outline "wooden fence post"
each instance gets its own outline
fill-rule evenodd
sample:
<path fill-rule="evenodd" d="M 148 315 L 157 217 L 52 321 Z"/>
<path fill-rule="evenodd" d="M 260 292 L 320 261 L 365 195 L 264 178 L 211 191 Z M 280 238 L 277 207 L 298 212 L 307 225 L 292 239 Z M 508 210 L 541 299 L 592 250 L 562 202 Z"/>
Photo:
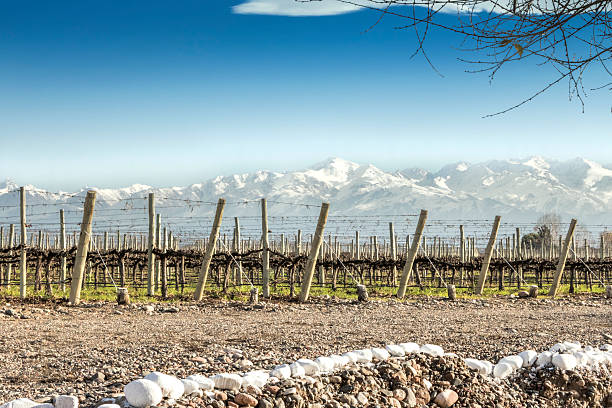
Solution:
<path fill-rule="evenodd" d="M 14 224 L 10 224 L 8 241 L 9 249 L 13 248 L 15 239 Z M 13 264 L 9 263 L 7 264 L 6 275 L 7 289 L 8 289 L 12 275 L 12 265 Z M 9 251 L 9 255 L 12 257 L 14 253 L 13 254 L 13 250 Z"/>
<path fill-rule="evenodd" d="M 25 299 L 26 295 L 26 288 L 27 266 L 27 261 L 26 248 L 27 244 L 26 221 L 26 198 L 25 187 L 20 187 L 20 212 L 21 234 L 21 242 L 22 250 L 21 248 L 20 267 L 20 297 Z"/>
<path fill-rule="evenodd" d="M 221 221 L 225 204 L 225 199 L 220 198 L 217 205 L 216 212 L 207 247 L 205 255 L 200 269 L 197 286 L 194 295 L 194 299 L 198 301 L 202 300 L 203 292 L 205 287 L 210 265 L 214 252 L 217 239 L 218 239 Z"/>
<path fill-rule="evenodd" d="M 154 278 L 155 258 L 155 254 L 153 253 L 155 236 L 155 202 L 154 193 L 149 193 L 148 200 L 149 229 L 148 240 L 148 249 L 147 272 L 147 292 L 148 296 L 152 296 L 155 294 L 154 287 Z"/>
<path fill-rule="evenodd" d="M 393 221 L 389 223 L 390 246 L 390 256 L 393 261 L 395 261 L 397 256 L 396 252 L 397 248 L 395 241 L 395 237 Z M 391 269 L 391 283 L 394 287 L 396 285 L 397 277 L 397 269 L 395 265 Z"/>
<path fill-rule="evenodd" d="M 549 291 L 548 296 L 555 297 L 557 293 L 561 278 L 565 265 L 570 246 L 573 236 L 577 221 L 576 219 L 572 219 L 570 225 L 569 229 L 566 236 L 561 253 L 560 252 L 556 270 L 552 285 Z"/>
<path fill-rule="evenodd" d="M 475 293 L 477 295 L 481 295 L 484 288 L 485 281 L 496 240 L 497 235 L 500 224 L 501 218 L 500 216 L 496 216 L 494 222 L 492 230 L 486 250 L 484 256 L 481 270 L 478 282 Z"/>
<path fill-rule="evenodd" d="M 270 293 L 269 282 L 270 278 L 269 263 L 269 253 L 268 230 L 267 205 L 266 199 L 262 197 L 261 202 L 262 232 L 262 296 L 266 298 L 270 297 Z"/>
<path fill-rule="evenodd" d="M 329 210 L 329 203 L 322 203 L 319 217 L 315 233 L 313 237 L 312 246 L 309 254 L 307 263 L 304 271 L 304 275 L 300 291 L 299 300 L 302 303 L 307 301 L 309 296 L 310 291 L 319 251 L 322 243 L 324 230 L 326 223 Z"/>
<path fill-rule="evenodd" d="M 413 265 L 417 255 L 428 214 L 427 210 L 421 210 L 415 233 L 414 237 L 412 239 L 412 244 L 404 266 L 398 290 L 396 296 L 401 299 L 405 296 L 408 282 L 412 271 Z"/>
<path fill-rule="evenodd" d="M 60 249 L 62 252 L 66 250 L 66 240 L 65 223 L 64 210 L 60 208 Z M 65 291 L 65 284 L 67 268 L 66 265 L 66 255 L 62 254 L 60 261 L 60 291 Z"/>
<path fill-rule="evenodd" d="M 80 234 L 73 269 L 69 302 L 72 305 L 77 305 L 80 301 L 80 295 L 90 242 L 92 221 L 96 195 L 96 191 L 88 191 L 86 196 Z"/>

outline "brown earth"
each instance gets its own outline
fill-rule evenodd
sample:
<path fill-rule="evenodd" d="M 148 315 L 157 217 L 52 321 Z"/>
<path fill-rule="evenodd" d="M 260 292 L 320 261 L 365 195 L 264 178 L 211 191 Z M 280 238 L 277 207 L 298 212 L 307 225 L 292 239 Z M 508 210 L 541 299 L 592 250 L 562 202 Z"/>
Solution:
<path fill-rule="evenodd" d="M 87 405 L 121 390 L 126 383 L 151 371 L 161 371 L 181 377 L 196 373 L 211 374 L 223 371 L 241 371 L 264 368 L 303 357 L 312 357 L 396 342 L 434 343 L 461 356 L 497 361 L 500 357 L 529 349 L 541 351 L 560 341 L 571 340 L 595 346 L 612 342 L 612 301 L 597 296 L 553 300 L 496 298 L 484 300 L 411 299 L 406 302 L 373 302 L 362 304 L 332 299 L 315 299 L 308 305 L 284 302 L 262 304 L 254 307 L 239 303 L 187 303 L 155 306 L 155 311 L 147 312 L 142 304 L 125 307 L 101 303 L 70 307 L 60 303 L 23 304 L 11 303 L 0 306 L 0 403 L 22 396 L 43 401 L 54 394 L 70 393 L 78 396 Z"/>

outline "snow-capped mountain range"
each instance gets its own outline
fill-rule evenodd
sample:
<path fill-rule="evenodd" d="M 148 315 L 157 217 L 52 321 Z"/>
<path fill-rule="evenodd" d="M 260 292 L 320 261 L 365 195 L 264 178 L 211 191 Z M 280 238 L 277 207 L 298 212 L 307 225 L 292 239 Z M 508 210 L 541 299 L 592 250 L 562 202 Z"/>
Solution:
<path fill-rule="evenodd" d="M 428 209 L 430 220 L 489 220 L 499 214 L 507 222 L 534 222 L 541 214 L 556 212 L 566 221 L 575 216 L 581 224 L 602 225 L 612 224 L 612 167 L 581 158 L 565 161 L 548 160 L 541 157 L 532 157 L 524 160 L 498 160 L 472 164 L 464 162 L 450 164 L 435 172 L 414 168 L 393 172 L 386 172 L 372 165 L 360 164 L 338 158 L 332 158 L 301 171 L 289 172 L 259 171 L 252 173 L 216 177 L 205 182 L 184 187 L 153 188 L 144 184 L 115 189 L 98 189 L 96 220 L 101 227 L 120 221 L 128 228 L 140 228 L 146 224 L 146 197 L 149 192 L 155 192 L 158 211 L 170 225 L 174 222 L 186 225 L 208 225 L 215 210 L 214 204 L 220 196 L 228 201 L 224 217 L 241 216 L 256 218 L 260 211 L 257 199 L 268 198 L 268 212 L 270 216 L 318 215 L 318 204 L 324 201 L 331 202 L 330 216 L 346 215 L 351 216 L 415 214 L 421 209 Z M 57 209 L 65 208 L 69 222 L 78 222 L 85 189 L 75 193 L 50 193 L 32 186 L 26 186 L 29 222 L 42 225 L 57 223 Z M 0 224 L 18 223 L 18 186 L 9 181 L 0 186 Z"/>

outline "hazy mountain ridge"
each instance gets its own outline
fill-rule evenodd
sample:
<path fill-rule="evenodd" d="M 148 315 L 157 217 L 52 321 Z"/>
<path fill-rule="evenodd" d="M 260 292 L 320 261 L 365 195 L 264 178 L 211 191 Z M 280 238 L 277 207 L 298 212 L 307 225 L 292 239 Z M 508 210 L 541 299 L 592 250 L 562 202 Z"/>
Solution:
<path fill-rule="evenodd" d="M 230 204 L 226 210 L 226 215 L 255 215 L 259 213 L 257 203 L 239 206 L 238 202 L 256 200 L 264 196 L 270 201 L 269 214 L 278 216 L 304 214 L 317 215 L 316 208 L 283 204 L 288 203 L 319 205 L 321 201 L 330 201 L 332 214 L 370 215 L 375 214 L 412 214 L 423 208 L 428 209 L 433 219 L 488 219 L 499 213 L 509 221 L 533 221 L 542 213 L 553 212 L 561 214 L 563 218 L 576 217 L 583 223 L 612 224 L 612 169 L 587 159 L 576 159 L 565 161 L 546 160 L 540 156 L 521 160 L 496 160 L 473 164 L 462 162 L 450 164 L 435 172 L 414 168 L 389 173 L 370 165 L 362 165 L 338 158 L 332 158 L 301 171 L 289 172 L 260 171 L 212 178 L 202 183 L 183 187 L 157 188 L 138 184 L 123 188 L 98 190 L 97 208 L 140 208 L 146 206 L 145 196 L 150 192 L 155 192 L 160 212 L 172 216 L 189 215 L 208 216 L 214 212 L 214 201 L 223 196 Z M 54 204 L 54 208 L 80 208 L 79 197 L 83 197 L 85 189 L 81 190 L 75 199 L 66 194 L 49 193 L 28 185 L 28 204 Z M 18 188 L 13 182 L 0 183 L 0 224 L 17 221 L 18 194 L 8 192 Z M 58 216 L 52 215 L 48 219 L 55 221 Z M 188 203 L 175 200 L 189 200 L 197 202 Z M 42 214 L 37 220 L 46 219 Z"/>

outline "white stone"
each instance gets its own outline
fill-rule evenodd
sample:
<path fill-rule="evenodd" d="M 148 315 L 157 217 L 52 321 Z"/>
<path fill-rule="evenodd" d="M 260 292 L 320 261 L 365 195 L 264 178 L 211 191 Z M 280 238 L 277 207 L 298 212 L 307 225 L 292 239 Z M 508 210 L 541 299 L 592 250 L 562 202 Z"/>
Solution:
<path fill-rule="evenodd" d="M 31 408 L 39 404 L 36 402 L 26 398 L 21 398 L 19 399 L 13 400 L 6 403 L 0 406 L 0 408 Z"/>
<path fill-rule="evenodd" d="M 291 369 L 289 365 L 287 364 L 281 364 L 283 365 L 278 365 L 273 368 L 270 373 L 270 376 L 278 378 L 282 380 L 287 379 L 291 377 Z"/>
<path fill-rule="evenodd" d="M 34 407 L 31 408 L 55 408 L 53 404 L 49 403 L 44 403 L 42 404 L 35 405 Z"/>
<path fill-rule="evenodd" d="M 55 398 L 55 408 L 78 408 L 79 404 L 79 400 L 76 396 L 64 395 L 60 395 Z"/>
<path fill-rule="evenodd" d="M 536 361 L 538 357 L 538 353 L 536 351 L 532 350 L 527 350 L 520 353 L 519 354 L 523 361 L 522 367 L 531 367 Z"/>
<path fill-rule="evenodd" d="M 302 365 L 295 363 L 293 363 L 289 365 L 289 366 L 291 370 L 291 377 L 296 378 L 300 378 L 305 376 L 306 375 L 304 367 Z"/>
<path fill-rule="evenodd" d="M 335 367 L 335 364 L 333 359 L 329 357 L 322 356 L 315 359 L 314 362 L 319 365 L 320 371 L 323 373 L 329 373 L 333 371 Z"/>
<path fill-rule="evenodd" d="M 405 356 L 406 352 L 405 351 L 401 346 L 393 344 L 390 344 L 385 347 L 388 352 L 389 352 L 391 356 L 398 357 L 400 357 Z"/>
<path fill-rule="evenodd" d="M 240 390 L 242 383 L 242 379 L 239 375 L 235 374 L 225 373 L 221 373 L 223 374 L 218 374 L 210 378 L 214 381 L 215 388 L 223 390 Z"/>
<path fill-rule="evenodd" d="M 579 351 L 573 353 L 574 357 L 575 357 L 577 362 L 577 366 L 589 366 L 591 361 L 590 357 L 587 353 Z"/>
<path fill-rule="evenodd" d="M 426 390 L 430 390 L 432 386 L 431 382 L 426 379 L 421 380 L 423 381 L 423 385 L 428 389 Z"/>
<path fill-rule="evenodd" d="M 356 350 L 355 353 L 357 356 L 357 363 L 366 363 L 371 362 L 373 357 L 372 352 L 370 349 L 364 349 L 360 350 Z"/>
<path fill-rule="evenodd" d="M 343 367 L 350 363 L 350 359 L 346 356 L 336 355 L 331 355 L 330 357 L 334 362 L 334 368 L 338 369 Z"/>
<path fill-rule="evenodd" d="M 455 353 L 449 352 L 445 352 L 443 355 L 443 356 L 448 357 L 458 358 L 458 355 Z"/>
<path fill-rule="evenodd" d="M 319 373 L 320 369 L 319 365 L 312 360 L 308 359 L 299 359 L 296 363 L 300 365 L 304 368 L 305 374 L 309 376 L 316 375 Z"/>
<path fill-rule="evenodd" d="M 494 366 L 493 373 L 494 378 L 498 378 L 502 379 L 508 377 L 513 371 L 513 366 L 507 363 L 499 363 Z"/>
<path fill-rule="evenodd" d="M 245 374 L 242 378 L 242 388 L 246 388 L 250 385 L 254 386 L 258 388 L 263 388 L 267 382 L 270 377 L 270 375 L 267 371 L 263 370 L 255 370 L 257 371 L 252 371 Z"/>
<path fill-rule="evenodd" d="M 494 365 L 489 361 L 487 360 L 480 360 L 480 361 L 486 368 L 486 375 L 490 375 L 492 374 Z"/>
<path fill-rule="evenodd" d="M 374 359 L 378 360 L 383 361 L 387 360 L 390 356 L 390 354 L 386 349 L 380 348 L 372 348 L 371 350 L 373 358 Z"/>
<path fill-rule="evenodd" d="M 103 404 L 96 407 L 98 408 L 121 408 L 118 404 L 114 404 L 110 403 L 112 404 Z"/>
<path fill-rule="evenodd" d="M 445 353 L 444 352 L 443 348 L 437 345 L 430 344 L 426 344 L 422 346 L 421 345 L 419 352 L 422 353 L 431 355 L 436 356 L 441 356 Z"/>
<path fill-rule="evenodd" d="M 554 353 L 558 353 L 566 351 L 566 346 L 562 343 L 556 343 L 556 344 L 552 346 L 549 350 L 550 352 Z"/>
<path fill-rule="evenodd" d="M 411 353 L 415 353 L 419 352 L 420 348 L 419 344 L 411 342 L 406 342 L 408 343 L 400 343 L 399 346 L 403 348 L 403 349 L 406 354 Z"/>
<path fill-rule="evenodd" d="M 162 390 L 155 382 L 145 379 L 140 379 L 128 383 L 124 388 L 125 397 L 129 404 L 136 408 L 145 408 L 151 406 L 158 405 L 161 401 L 163 397 Z"/>
<path fill-rule="evenodd" d="M 174 399 L 178 399 L 183 395 L 184 391 L 184 387 L 182 382 L 178 378 L 163 373 L 157 372 L 152 372 L 143 378 L 154 382 L 161 388 L 163 397 Z"/>
<path fill-rule="evenodd" d="M 487 374 L 487 369 L 485 365 L 479 360 L 475 359 L 467 358 L 463 360 L 469 368 L 478 372 L 481 374 Z"/>
<path fill-rule="evenodd" d="M 573 355 L 567 354 L 558 354 L 552 358 L 552 362 L 555 367 L 562 370 L 572 370 L 576 367 L 577 363 L 576 359 Z"/>
<path fill-rule="evenodd" d="M 356 363 L 359 357 L 356 352 L 350 351 L 352 352 L 349 352 L 342 354 L 342 357 L 346 357 L 349 361 L 349 364 L 354 363 Z"/>
<path fill-rule="evenodd" d="M 212 391 L 214 388 L 214 381 L 211 379 L 202 375 L 196 374 L 195 375 L 191 375 L 186 378 L 188 380 L 194 381 L 199 384 L 199 389 L 203 390 L 204 391 Z"/>
<path fill-rule="evenodd" d="M 538 356 L 536 363 L 538 367 L 542 367 L 547 365 L 551 363 L 553 353 L 549 351 L 545 351 L 541 353 Z"/>
<path fill-rule="evenodd" d="M 190 395 L 192 394 L 199 389 L 199 384 L 195 381 L 188 379 L 184 379 L 180 381 L 182 381 L 184 388 L 184 394 L 186 395 Z"/>
<path fill-rule="evenodd" d="M 563 342 L 563 344 L 565 347 L 567 351 L 577 351 L 582 349 L 582 347 L 579 342 L 572 342 L 567 341 Z"/>
<path fill-rule="evenodd" d="M 504 363 L 508 364 L 512 366 L 513 370 L 516 370 L 522 367 L 523 363 L 523 358 L 517 355 L 512 355 L 514 356 L 508 356 L 501 359 L 498 363 Z"/>

